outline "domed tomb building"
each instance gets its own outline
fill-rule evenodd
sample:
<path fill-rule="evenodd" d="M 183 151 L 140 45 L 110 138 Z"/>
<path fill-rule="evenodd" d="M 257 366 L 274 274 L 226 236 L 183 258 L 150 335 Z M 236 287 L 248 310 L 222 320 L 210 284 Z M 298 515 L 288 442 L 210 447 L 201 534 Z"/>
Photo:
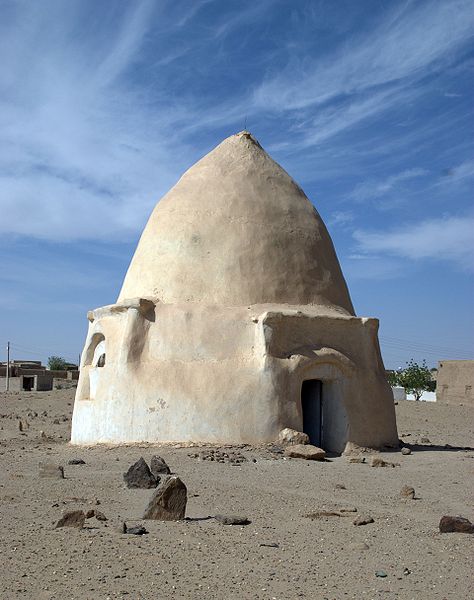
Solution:
<path fill-rule="evenodd" d="M 398 444 L 393 398 L 385 376 L 378 341 L 378 320 L 356 317 L 334 248 L 321 217 L 301 189 L 247 131 L 228 138 L 188 170 L 156 206 L 142 234 L 116 303 L 91 311 L 74 408 L 71 441 L 75 444 L 190 441 L 216 443 L 256 443 L 274 441 L 285 426 L 308 433 L 313 444 L 340 453 L 348 445 L 371 447 Z"/>

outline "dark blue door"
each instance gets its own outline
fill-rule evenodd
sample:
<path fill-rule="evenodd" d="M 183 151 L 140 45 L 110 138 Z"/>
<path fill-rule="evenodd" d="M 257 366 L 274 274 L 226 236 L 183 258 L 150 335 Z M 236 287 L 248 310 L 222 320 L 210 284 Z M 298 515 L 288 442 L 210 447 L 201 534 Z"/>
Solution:
<path fill-rule="evenodd" d="M 323 423 L 322 422 L 322 382 L 319 380 L 309 380 L 302 382 L 301 399 L 303 418 L 303 431 L 309 435 L 310 443 L 316 446 L 321 447 L 323 441 L 322 436 Z"/>

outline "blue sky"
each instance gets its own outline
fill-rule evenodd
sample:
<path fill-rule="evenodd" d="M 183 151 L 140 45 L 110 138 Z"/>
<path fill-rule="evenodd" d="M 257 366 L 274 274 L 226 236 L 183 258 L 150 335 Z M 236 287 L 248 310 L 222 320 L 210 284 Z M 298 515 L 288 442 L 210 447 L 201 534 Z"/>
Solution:
<path fill-rule="evenodd" d="M 473 358 L 474 158 L 473 80 L 474 70 L 474 11 L 470 0 L 429 1 L 261 0 L 175 0 L 171 1 L 85 0 L 0 0 L 0 343 L 12 342 L 13 358 L 43 358 L 58 353 L 73 361 L 81 351 L 87 327 L 86 310 L 115 302 L 136 242 L 155 203 L 190 165 L 226 137 L 246 127 L 303 187 L 330 229 L 358 315 L 380 317 L 382 351 L 387 368 L 401 366 L 412 357 L 435 365 L 438 359 Z"/>

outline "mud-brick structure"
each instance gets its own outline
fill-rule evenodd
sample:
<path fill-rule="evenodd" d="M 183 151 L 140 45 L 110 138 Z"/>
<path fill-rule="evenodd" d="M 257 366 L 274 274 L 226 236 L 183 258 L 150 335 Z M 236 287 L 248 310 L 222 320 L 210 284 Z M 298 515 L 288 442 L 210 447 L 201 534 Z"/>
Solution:
<path fill-rule="evenodd" d="M 437 373 L 436 398 L 437 402 L 448 404 L 474 406 L 474 360 L 444 360 L 439 362 Z"/>
<path fill-rule="evenodd" d="M 83 354 L 72 425 L 73 444 L 189 441 L 217 443 L 255 443 L 273 441 L 283 427 L 306 431 L 315 444 L 340 453 L 348 445 L 376 447 L 398 444 L 393 398 L 385 376 L 378 341 L 378 320 L 356 317 L 330 236 L 316 209 L 289 175 L 277 165 L 247 131 L 228 138 L 188 170 L 156 206 L 141 237 L 116 303 L 88 313 L 90 324 Z"/>

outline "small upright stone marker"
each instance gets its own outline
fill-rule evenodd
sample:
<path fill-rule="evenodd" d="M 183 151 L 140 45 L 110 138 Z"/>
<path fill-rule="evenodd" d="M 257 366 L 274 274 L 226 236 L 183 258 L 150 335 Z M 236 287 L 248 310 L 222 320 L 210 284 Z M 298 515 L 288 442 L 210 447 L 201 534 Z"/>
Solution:
<path fill-rule="evenodd" d="M 133 464 L 123 476 L 128 488 L 142 488 L 149 489 L 157 486 L 159 480 L 151 472 L 142 456 L 137 462 Z"/>
<path fill-rule="evenodd" d="M 150 470 L 153 475 L 158 478 L 162 475 L 167 475 L 171 473 L 171 471 L 169 467 L 163 458 L 157 455 L 153 455 L 151 459 L 150 464 Z"/>
<path fill-rule="evenodd" d="M 143 518 L 145 519 L 169 521 L 175 521 L 184 519 L 187 500 L 187 489 L 184 483 L 176 476 L 171 476 L 161 483 L 153 494 L 145 510 Z"/>

